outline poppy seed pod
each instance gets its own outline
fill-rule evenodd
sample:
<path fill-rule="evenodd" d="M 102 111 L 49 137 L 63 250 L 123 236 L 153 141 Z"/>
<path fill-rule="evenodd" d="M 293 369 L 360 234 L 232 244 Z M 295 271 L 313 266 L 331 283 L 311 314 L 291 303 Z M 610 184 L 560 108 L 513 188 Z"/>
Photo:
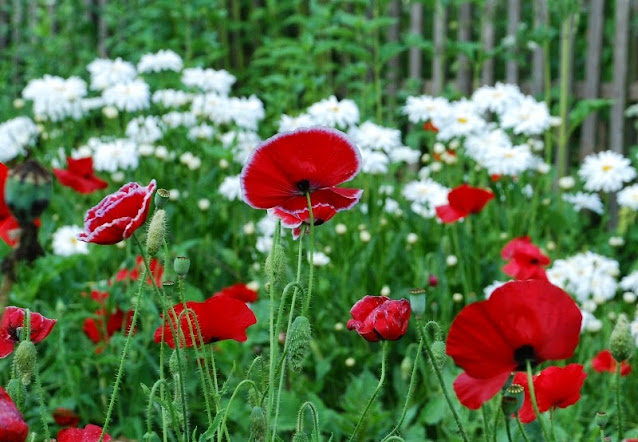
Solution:
<path fill-rule="evenodd" d="M 174 261 L 174 271 L 180 278 L 184 278 L 187 274 L 189 270 L 190 266 L 190 258 L 182 256 L 177 256 Z"/>
<path fill-rule="evenodd" d="M 426 306 L 426 291 L 423 289 L 411 289 L 410 292 L 410 304 L 412 311 L 415 315 L 420 316 L 425 312 Z"/>
<path fill-rule="evenodd" d="M 33 223 L 35 219 L 41 215 L 48 206 L 50 202 L 52 194 L 52 177 L 50 173 L 34 160 L 29 160 L 10 171 L 5 186 L 5 200 L 8 207 L 18 221 L 20 225 L 24 225 Z"/>
<path fill-rule="evenodd" d="M 595 422 L 598 427 L 603 428 L 608 424 L 609 418 L 608 414 L 604 411 L 597 411 L 595 415 Z"/>
<path fill-rule="evenodd" d="M 520 410 L 523 405 L 525 395 L 523 387 L 517 384 L 512 384 L 504 391 L 501 403 L 501 407 L 505 415 L 511 415 L 516 413 Z"/>
<path fill-rule="evenodd" d="M 156 209 L 163 209 L 170 198 L 170 192 L 165 189 L 161 188 L 157 190 L 157 191 L 154 198 L 154 201 Z"/>

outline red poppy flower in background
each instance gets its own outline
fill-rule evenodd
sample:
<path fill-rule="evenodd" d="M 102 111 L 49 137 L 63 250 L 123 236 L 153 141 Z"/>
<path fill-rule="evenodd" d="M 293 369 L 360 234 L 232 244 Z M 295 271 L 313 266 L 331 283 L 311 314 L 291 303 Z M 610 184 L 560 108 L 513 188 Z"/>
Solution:
<path fill-rule="evenodd" d="M 97 426 L 89 423 L 84 429 L 74 428 L 66 428 L 59 431 L 57 437 L 57 442 L 97 442 L 102 432 L 102 427 Z M 110 435 L 106 434 L 102 440 L 104 442 L 110 442 L 112 439 Z"/>
<path fill-rule="evenodd" d="M 179 321 L 180 325 L 180 339 L 183 339 L 183 346 L 190 347 L 195 345 L 191 336 L 189 322 L 191 323 L 193 332 L 198 345 L 229 339 L 243 342 L 247 340 L 246 329 L 257 322 L 255 315 L 245 303 L 231 296 L 214 296 L 203 302 L 197 302 L 191 301 L 186 303 L 186 307 L 193 312 L 182 315 Z M 154 336 L 155 342 L 160 343 L 164 333 L 164 340 L 171 348 L 175 348 L 175 338 L 171 331 L 171 325 L 165 318 L 164 325 L 157 329 Z M 184 303 L 174 305 L 169 314 L 174 329 L 177 325 L 177 319 L 184 310 Z M 198 323 L 203 342 L 200 344 L 195 323 Z"/>
<path fill-rule="evenodd" d="M 219 292 L 215 293 L 213 296 L 217 297 L 222 296 L 228 296 L 232 298 L 236 299 L 245 303 L 252 303 L 256 301 L 258 297 L 257 291 L 250 289 L 246 284 L 238 283 L 231 286 L 224 288 Z"/>
<path fill-rule="evenodd" d="M 108 342 L 115 332 L 123 330 L 125 320 L 126 318 L 126 335 L 130 330 L 134 311 L 130 310 L 125 314 L 118 306 L 115 313 L 108 313 L 105 308 L 98 309 L 95 313 L 96 317 L 86 318 L 83 325 L 83 330 L 87 337 L 95 344 L 102 344 Z M 99 354 L 104 350 L 104 345 L 96 347 L 95 352 Z"/>
<path fill-rule="evenodd" d="M 24 420 L 23 417 L 10 397 L 4 389 L 0 386 L 0 440 L 4 442 L 24 442 L 27 438 L 29 430 L 27 425 Z"/>
<path fill-rule="evenodd" d="M 615 373 L 617 368 L 617 361 L 613 357 L 610 350 L 606 349 L 599 352 L 591 361 L 592 367 L 596 372 L 610 372 Z M 625 361 L 621 361 L 621 368 L 620 372 L 621 376 L 626 376 L 630 374 L 633 368 Z"/>
<path fill-rule="evenodd" d="M 140 277 L 141 272 L 145 266 L 143 256 L 137 256 L 135 265 L 132 270 L 124 269 L 121 270 L 116 274 L 115 281 L 124 281 L 128 280 L 133 281 L 138 281 Z M 164 268 L 156 258 L 152 258 L 149 263 L 150 269 L 155 281 L 155 284 L 160 288 L 162 284 L 162 277 L 164 272 Z M 152 286 L 153 282 L 149 276 L 147 279 L 147 283 Z"/>
<path fill-rule="evenodd" d="M 438 133 L 439 131 L 439 129 L 430 121 L 432 120 L 429 120 L 423 124 L 423 129 L 428 132 Z"/>
<path fill-rule="evenodd" d="M 0 358 L 3 358 L 11 354 L 16 343 L 20 341 L 21 336 L 21 331 L 24 325 L 25 310 L 14 306 L 7 306 L 4 311 L 0 325 Z M 49 335 L 57 320 L 53 319 L 49 319 L 36 312 L 30 312 L 30 340 L 35 344 L 39 343 Z"/>
<path fill-rule="evenodd" d="M 16 218 L 13 216 L 5 202 L 5 185 L 9 170 L 9 168 L 4 164 L 0 162 L 0 238 L 11 247 L 15 248 L 18 244 L 21 228 Z M 35 223 L 39 228 L 40 224 L 39 219 L 36 219 Z"/>
<path fill-rule="evenodd" d="M 96 206 L 86 212 L 84 223 L 84 231 L 78 234 L 78 239 L 85 242 L 107 245 L 114 244 L 128 238 L 146 221 L 152 196 L 157 184 L 153 179 L 148 186 L 141 186 L 135 182 L 127 184 L 114 193 L 107 196 Z"/>
<path fill-rule="evenodd" d="M 444 223 L 452 223 L 458 220 L 466 217 L 471 214 L 480 212 L 489 201 L 494 198 L 493 192 L 487 189 L 472 187 L 465 184 L 452 189 L 448 195 L 448 204 L 435 207 L 438 218 Z"/>
<path fill-rule="evenodd" d="M 298 212 L 307 206 L 306 193 L 310 194 L 312 204 L 328 204 L 338 212 L 353 207 L 359 200 L 363 191 L 358 189 L 335 187 L 354 178 L 361 168 L 361 156 L 356 146 L 341 131 L 325 128 L 305 128 L 271 137 L 255 148 L 249 157 L 241 173 L 241 187 L 243 200 L 253 208 L 266 209 L 278 207 L 289 212 Z"/>
<path fill-rule="evenodd" d="M 532 243 L 529 236 L 524 236 L 515 238 L 508 242 L 502 250 L 501 255 L 503 259 L 510 260 L 502 269 L 504 273 L 515 278 L 520 280 L 531 279 L 547 279 L 546 273 L 544 267 L 550 264 L 551 260 L 548 256 L 544 255 L 538 247 Z"/>
<path fill-rule="evenodd" d="M 502 387 L 512 371 L 525 370 L 528 359 L 533 366 L 548 360 L 566 359 L 572 356 L 579 340 L 582 316 L 578 307 L 568 294 L 561 289 L 544 280 L 511 281 L 495 290 L 488 300 L 477 302 L 467 306 L 455 317 L 448 334 L 446 349 L 456 364 L 463 368 L 469 377 L 493 384 L 500 383 Z M 492 395 L 499 390 L 495 389 Z"/>
<path fill-rule="evenodd" d="M 53 418 L 57 425 L 65 427 L 77 427 L 80 422 L 81 417 L 72 410 L 64 408 L 56 408 L 52 413 Z"/>
<path fill-rule="evenodd" d="M 347 325 L 347 330 L 354 330 L 369 342 L 376 342 L 380 340 L 397 340 L 403 336 L 406 332 L 411 314 L 411 307 L 409 301 L 405 299 L 397 300 L 392 300 L 384 296 L 365 296 L 354 305 L 350 311 L 350 313 L 353 319 L 348 320 Z"/>
<path fill-rule="evenodd" d="M 61 169 L 53 169 L 54 173 L 62 185 L 70 187 L 79 193 L 86 194 L 108 187 L 108 183 L 94 175 L 93 164 L 93 159 L 90 157 L 75 159 L 71 157 L 67 157 L 67 170 Z"/>
<path fill-rule="evenodd" d="M 301 224 L 310 225 L 310 213 L 307 207 L 295 212 L 291 212 L 284 210 L 279 207 L 272 208 L 272 213 L 281 219 L 282 225 L 284 227 L 293 229 L 293 238 L 296 239 L 301 235 Z M 331 219 L 337 212 L 330 204 L 317 203 L 312 206 L 314 225 L 317 226 L 321 225 Z"/>

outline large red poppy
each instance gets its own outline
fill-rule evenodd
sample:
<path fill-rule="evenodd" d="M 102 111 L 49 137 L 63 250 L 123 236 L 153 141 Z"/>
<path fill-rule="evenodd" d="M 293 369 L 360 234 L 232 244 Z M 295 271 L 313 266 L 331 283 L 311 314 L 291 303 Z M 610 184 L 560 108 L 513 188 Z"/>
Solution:
<path fill-rule="evenodd" d="M 93 159 L 90 157 L 75 159 L 69 156 L 67 159 L 67 169 L 53 169 L 54 173 L 62 185 L 70 187 L 79 193 L 86 194 L 108 187 L 107 182 L 95 176 L 93 168 Z"/>
<path fill-rule="evenodd" d="M 460 367 L 472 378 L 487 380 L 500 376 L 504 383 L 512 371 L 525 370 L 528 359 L 533 366 L 548 360 L 566 359 L 572 356 L 579 340 L 582 317 L 579 308 L 566 292 L 544 280 L 511 281 L 496 289 L 489 299 L 468 305 L 456 316 L 449 330 L 447 341 L 447 352 Z"/>
<path fill-rule="evenodd" d="M 102 432 L 102 427 L 97 426 L 89 423 L 84 429 L 74 428 L 66 428 L 59 431 L 57 437 L 58 442 L 97 442 Z M 104 442 L 110 442 L 112 439 L 110 435 L 106 434 L 102 440 Z"/>
<path fill-rule="evenodd" d="M 213 296 L 219 297 L 220 296 L 228 296 L 246 303 L 251 303 L 256 301 L 258 297 L 258 293 L 254 290 L 249 288 L 246 284 L 238 283 L 231 286 L 224 288 L 219 292 L 215 293 Z"/>
<path fill-rule="evenodd" d="M 298 211 L 291 212 L 278 207 L 272 208 L 272 213 L 281 219 L 282 225 L 284 227 L 293 229 L 293 236 L 296 240 L 301 234 L 301 227 L 303 224 L 310 225 L 310 213 L 307 206 Z M 314 226 L 319 226 L 331 219 L 337 212 L 331 205 L 322 203 L 313 203 L 312 209 L 313 215 L 313 222 Z"/>
<path fill-rule="evenodd" d="M 307 206 L 306 193 L 310 194 L 312 204 L 328 204 L 338 211 L 349 209 L 358 202 L 363 191 L 359 189 L 345 188 L 337 188 L 336 186 L 355 177 L 361 168 L 361 156 L 356 146 L 341 131 L 325 128 L 305 128 L 272 137 L 261 144 L 251 153 L 241 173 L 241 186 L 243 200 L 252 207 L 259 209 L 267 209 L 279 207 L 289 212 L 297 212 Z"/>
<path fill-rule="evenodd" d="M 448 197 L 448 204 L 435 207 L 438 218 L 444 223 L 452 223 L 458 220 L 466 217 L 471 214 L 480 212 L 489 201 L 494 198 L 493 192 L 487 189 L 472 187 L 466 184 L 462 184 L 449 192 Z"/>
<path fill-rule="evenodd" d="M 20 341 L 20 335 L 24 325 L 25 311 L 24 309 L 12 306 L 5 307 L 0 325 L 0 358 L 3 358 L 11 354 L 16 343 Z M 35 345 L 47 337 L 53 328 L 57 320 L 47 318 L 40 314 L 35 312 L 30 312 L 30 339 Z"/>
<path fill-rule="evenodd" d="M 191 326 L 198 345 L 229 339 L 243 342 L 247 340 L 246 329 L 257 322 L 254 313 L 245 303 L 231 296 L 214 296 L 203 302 L 188 301 L 185 306 L 193 312 L 179 316 L 184 310 L 184 304 L 180 303 L 173 306 L 169 314 L 174 328 L 177 324 L 177 318 L 179 317 L 180 338 L 183 342 L 182 346 L 190 347 L 194 345 L 191 335 Z M 171 331 L 171 325 L 165 318 L 164 325 L 157 329 L 154 336 L 155 342 L 160 343 L 164 333 L 164 340 L 171 348 L 175 348 L 175 338 Z M 203 342 L 199 342 L 197 331 L 194 323 L 198 323 Z"/>
<path fill-rule="evenodd" d="M 24 420 L 23 417 L 10 397 L 4 389 L 0 386 L 0 440 L 4 442 L 24 442 L 27 438 L 29 430 L 27 425 Z"/>
<path fill-rule="evenodd" d="M 606 349 L 599 352 L 591 361 L 592 367 L 596 372 L 610 372 L 615 373 L 617 368 L 617 361 L 613 357 L 610 350 Z M 633 368 L 625 361 L 621 361 L 621 370 L 620 372 L 621 376 L 626 376 L 630 374 Z"/>
<path fill-rule="evenodd" d="M 367 341 L 372 342 L 376 342 L 380 340 L 396 340 L 403 336 L 406 332 L 411 314 L 411 307 L 409 301 L 405 299 L 397 300 L 392 300 L 384 296 L 365 296 L 354 305 L 350 312 L 353 319 L 348 320 L 347 325 L 347 330 L 354 330 Z"/>
<path fill-rule="evenodd" d="M 508 242 L 502 250 L 501 255 L 503 259 L 510 260 L 502 269 L 504 273 L 515 278 L 520 280 L 529 279 L 547 279 L 546 273 L 544 267 L 550 264 L 551 260 L 548 256 L 544 255 L 538 247 L 532 243 L 529 236 L 524 236 L 515 238 Z"/>

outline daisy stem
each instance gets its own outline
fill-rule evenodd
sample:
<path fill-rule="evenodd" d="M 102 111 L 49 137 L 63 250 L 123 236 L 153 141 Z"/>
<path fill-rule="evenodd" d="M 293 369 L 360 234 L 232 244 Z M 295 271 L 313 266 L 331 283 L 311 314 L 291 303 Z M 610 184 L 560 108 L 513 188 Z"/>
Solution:
<path fill-rule="evenodd" d="M 523 427 L 519 417 L 516 414 L 516 420 L 519 431 L 525 441 L 526 442 L 530 442 L 530 440 L 525 431 L 524 427 Z"/>
<path fill-rule="evenodd" d="M 470 440 L 467 435 L 464 428 L 459 415 L 452 401 L 441 372 L 435 360 L 428 338 L 424 332 L 421 320 L 417 319 L 418 329 L 422 340 L 423 340 L 425 349 L 440 386 L 449 407 L 457 424 L 460 433 L 462 438 L 465 442 L 469 442 Z"/>
<path fill-rule="evenodd" d="M 527 378 L 529 387 L 529 391 L 530 397 L 534 411 L 543 434 L 544 439 L 547 441 L 551 440 L 548 436 L 547 430 L 541 414 L 539 410 L 537 400 L 533 383 L 532 373 L 532 369 L 530 360 L 529 359 L 526 361 L 527 371 Z"/>
<path fill-rule="evenodd" d="M 349 439 L 349 442 L 352 442 L 355 438 L 358 432 L 364 421 L 368 411 L 377 396 L 381 390 L 385 381 L 386 369 L 386 362 L 388 350 L 388 345 L 387 341 L 383 340 L 382 343 L 382 359 L 381 372 L 379 382 L 377 386 L 372 395 L 368 401 L 360 417 L 352 434 Z"/>
<path fill-rule="evenodd" d="M 310 223 L 309 230 L 310 228 L 310 234 L 309 255 L 310 257 L 308 289 L 303 304 L 302 315 L 307 317 L 311 299 L 313 286 L 314 268 L 314 218 L 311 201 L 310 194 L 306 192 L 306 197 L 308 206 Z"/>
<path fill-rule="evenodd" d="M 275 329 L 275 311 L 274 307 L 275 299 L 274 295 L 276 282 L 274 272 L 274 265 L 271 265 L 268 277 L 270 305 L 269 308 L 270 352 L 268 382 L 268 404 L 266 416 L 267 416 L 267 428 L 269 428 L 271 423 L 270 417 L 273 410 L 274 402 L 275 367 L 278 350 L 276 338 L 277 331 Z M 278 218 L 274 234 L 271 255 L 275 253 L 280 241 L 281 235 L 281 220 Z"/>
<path fill-rule="evenodd" d="M 615 394 L 617 411 L 618 429 L 618 441 L 621 441 L 623 438 L 623 422 L 621 400 L 621 391 L 620 387 L 621 379 L 621 365 L 622 365 L 619 361 L 616 365 L 616 369 L 615 376 L 616 377 Z"/>

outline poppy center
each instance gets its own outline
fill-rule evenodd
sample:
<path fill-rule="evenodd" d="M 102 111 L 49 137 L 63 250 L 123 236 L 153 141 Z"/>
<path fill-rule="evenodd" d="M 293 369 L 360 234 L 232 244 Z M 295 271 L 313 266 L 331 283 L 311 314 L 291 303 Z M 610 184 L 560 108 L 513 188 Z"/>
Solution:
<path fill-rule="evenodd" d="M 325 221 L 321 219 L 318 219 L 314 220 L 314 226 L 318 226 L 323 224 L 324 222 Z"/>
<path fill-rule="evenodd" d="M 310 184 L 309 180 L 305 179 L 297 182 L 296 181 L 296 186 L 300 192 L 304 194 L 307 193 L 310 189 Z"/>
<path fill-rule="evenodd" d="M 525 371 L 527 368 L 527 361 L 529 360 L 532 366 L 536 365 L 538 362 L 537 358 L 535 354 L 534 349 L 531 345 L 524 345 L 514 350 L 514 358 L 517 364 L 515 370 L 520 371 Z"/>
<path fill-rule="evenodd" d="M 530 263 L 535 265 L 538 264 L 539 264 L 539 260 L 536 258 L 531 258 L 530 261 Z"/>

